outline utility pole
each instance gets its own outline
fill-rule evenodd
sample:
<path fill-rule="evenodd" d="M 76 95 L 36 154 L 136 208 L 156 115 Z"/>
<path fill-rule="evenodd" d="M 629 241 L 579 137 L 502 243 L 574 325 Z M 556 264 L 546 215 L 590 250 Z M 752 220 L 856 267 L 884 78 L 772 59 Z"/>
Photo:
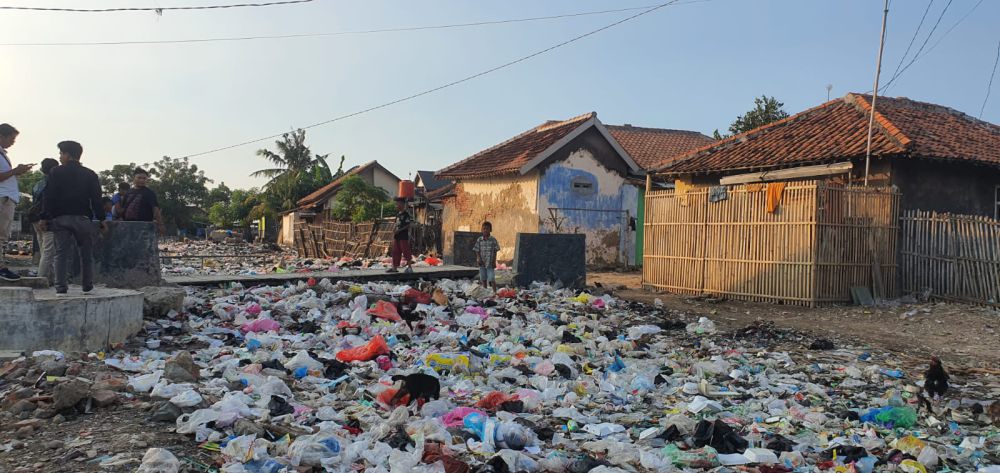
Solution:
<path fill-rule="evenodd" d="M 870 167 L 871 149 L 873 133 L 874 117 L 880 77 L 881 63 L 883 55 L 886 31 L 887 17 L 889 10 L 889 0 L 885 0 L 879 48 L 878 53 L 871 105 L 866 148 L 864 187 L 868 186 Z"/>
<path fill-rule="evenodd" d="M 829 102 L 831 97 L 831 93 L 833 86 L 832 84 L 828 84 L 826 85 L 827 95 L 827 101 Z"/>

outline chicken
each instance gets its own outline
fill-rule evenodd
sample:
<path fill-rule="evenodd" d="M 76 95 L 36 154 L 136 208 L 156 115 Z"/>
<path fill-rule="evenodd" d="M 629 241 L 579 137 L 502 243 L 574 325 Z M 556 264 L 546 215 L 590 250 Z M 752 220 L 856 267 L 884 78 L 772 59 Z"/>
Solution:
<path fill-rule="evenodd" d="M 925 372 L 925 380 L 924 389 L 927 393 L 929 397 L 936 398 L 943 396 L 946 392 L 948 388 L 949 375 L 944 369 L 939 358 L 935 356 L 931 358 L 929 369 Z"/>

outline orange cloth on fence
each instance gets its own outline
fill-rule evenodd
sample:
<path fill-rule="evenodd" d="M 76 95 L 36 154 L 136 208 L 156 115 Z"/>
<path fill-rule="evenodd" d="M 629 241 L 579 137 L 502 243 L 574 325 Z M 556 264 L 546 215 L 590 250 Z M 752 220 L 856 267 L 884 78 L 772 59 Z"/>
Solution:
<path fill-rule="evenodd" d="M 780 204 L 786 184 L 785 182 L 773 182 L 767 184 L 766 197 L 767 197 L 766 204 L 768 213 L 774 213 Z"/>
<path fill-rule="evenodd" d="M 694 186 L 681 180 L 675 180 L 675 191 L 674 196 L 680 199 L 679 201 L 681 206 L 688 206 L 688 200 L 687 193 L 692 190 Z"/>
<path fill-rule="evenodd" d="M 746 190 L 749 192 L 757 192 L 763 189 L 763 184 L 761 183 L 749 183 L 751 184 L 746 184 Z"/>

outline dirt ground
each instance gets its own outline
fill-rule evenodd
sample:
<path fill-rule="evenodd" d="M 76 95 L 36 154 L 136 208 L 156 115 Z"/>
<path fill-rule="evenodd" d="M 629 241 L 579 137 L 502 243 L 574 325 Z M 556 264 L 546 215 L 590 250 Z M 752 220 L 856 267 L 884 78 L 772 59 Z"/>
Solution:
<path fill-rule="evenodd" d="M 651 304 L 658 298 L 665 308 L 711 318 L 722 331 L 739 329 L 758 320 L 773 321 L 779 328 L 788 328 L 837 341 L 893 352 L 921 366 L 932 355 L 939 356 L 948 366 L 995 369 L 1000 365 L 1000 310 L 964 304 L 938 302 L 911 304 L 900 304 L 884 307 L 839 306 L 816 308 L 701 298 L 646 291 L 641 288 L 641 273 L 631 273 L 595 273 L 588 275 L 588 285 L 599 284 L 606 288 L 615 288 L 614 296 Z"/>

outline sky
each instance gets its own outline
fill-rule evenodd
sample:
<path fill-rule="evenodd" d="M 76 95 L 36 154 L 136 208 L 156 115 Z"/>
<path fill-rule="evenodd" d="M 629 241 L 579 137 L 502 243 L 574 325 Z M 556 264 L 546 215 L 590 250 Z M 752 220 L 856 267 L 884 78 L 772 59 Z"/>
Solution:
<path fill-rule="evenodd" d="M 505 69 L 420 98 L 308 130 L 307 142 L 315 153 L 346 157 L 346 166 L 377 160 L 404 180 L 418 170 L 437 170 L 550 119 L 564 119 L 595 110 L 603 123 L 692 130 L 710 134 L 752 107 L 754 97 L 764 94 L 778 98 L 790 114 L 824 103 L 829 83 L 833 97 L 872 89 L 883 2 L 874 0 L 683 0 L 670 6 Z M 70 138 L 84 144 L 84 164 L 98 171 L 124 162 L 149 163 L 163 156 L 180 157 L 267 136 L 348 114 L 445 84 L 538 51 L 637 13 L 633 11 L 552 20 L 450 29 L 230 42 L 103 46 L 0 46 L 0 121 L 13 124 L 22 132 L 10 154 L 15 163 L 34 163 L 57 155 L 56 143 Z M 449 24 L 554 15 L 652 5 L 657 0 L 509 0 L 492 2 L 465 0 L 386 1 L 315 0 L 311 3 L 260 8 L 126 13 L 67 13 L 0 10 L 0 43 L 134 41 L 350 31 Z M 921 57 L 884 93 L 944 105 L 978 117 L 1000 41 L 1000 1 L 987 0 L 947 35 L 943 35 L 980 0 L 953 0 Z M 215 182 L 238 188 L 262 185 L 248 174 L 267 165 L 254 152 L 274 142 L 267 141 L 191 158 Z M 923 0 L 894 0 L 889 8 L 882 83 L 893 74 L 929 2 Z M 87 8 L 240 4 L 231 0 L 0 0 L 0 5 Z M 948 1 L 934 1 L 909 56 L 918 49 Z M 981 118 L 1000 124 L 1000 76 Z"/>

